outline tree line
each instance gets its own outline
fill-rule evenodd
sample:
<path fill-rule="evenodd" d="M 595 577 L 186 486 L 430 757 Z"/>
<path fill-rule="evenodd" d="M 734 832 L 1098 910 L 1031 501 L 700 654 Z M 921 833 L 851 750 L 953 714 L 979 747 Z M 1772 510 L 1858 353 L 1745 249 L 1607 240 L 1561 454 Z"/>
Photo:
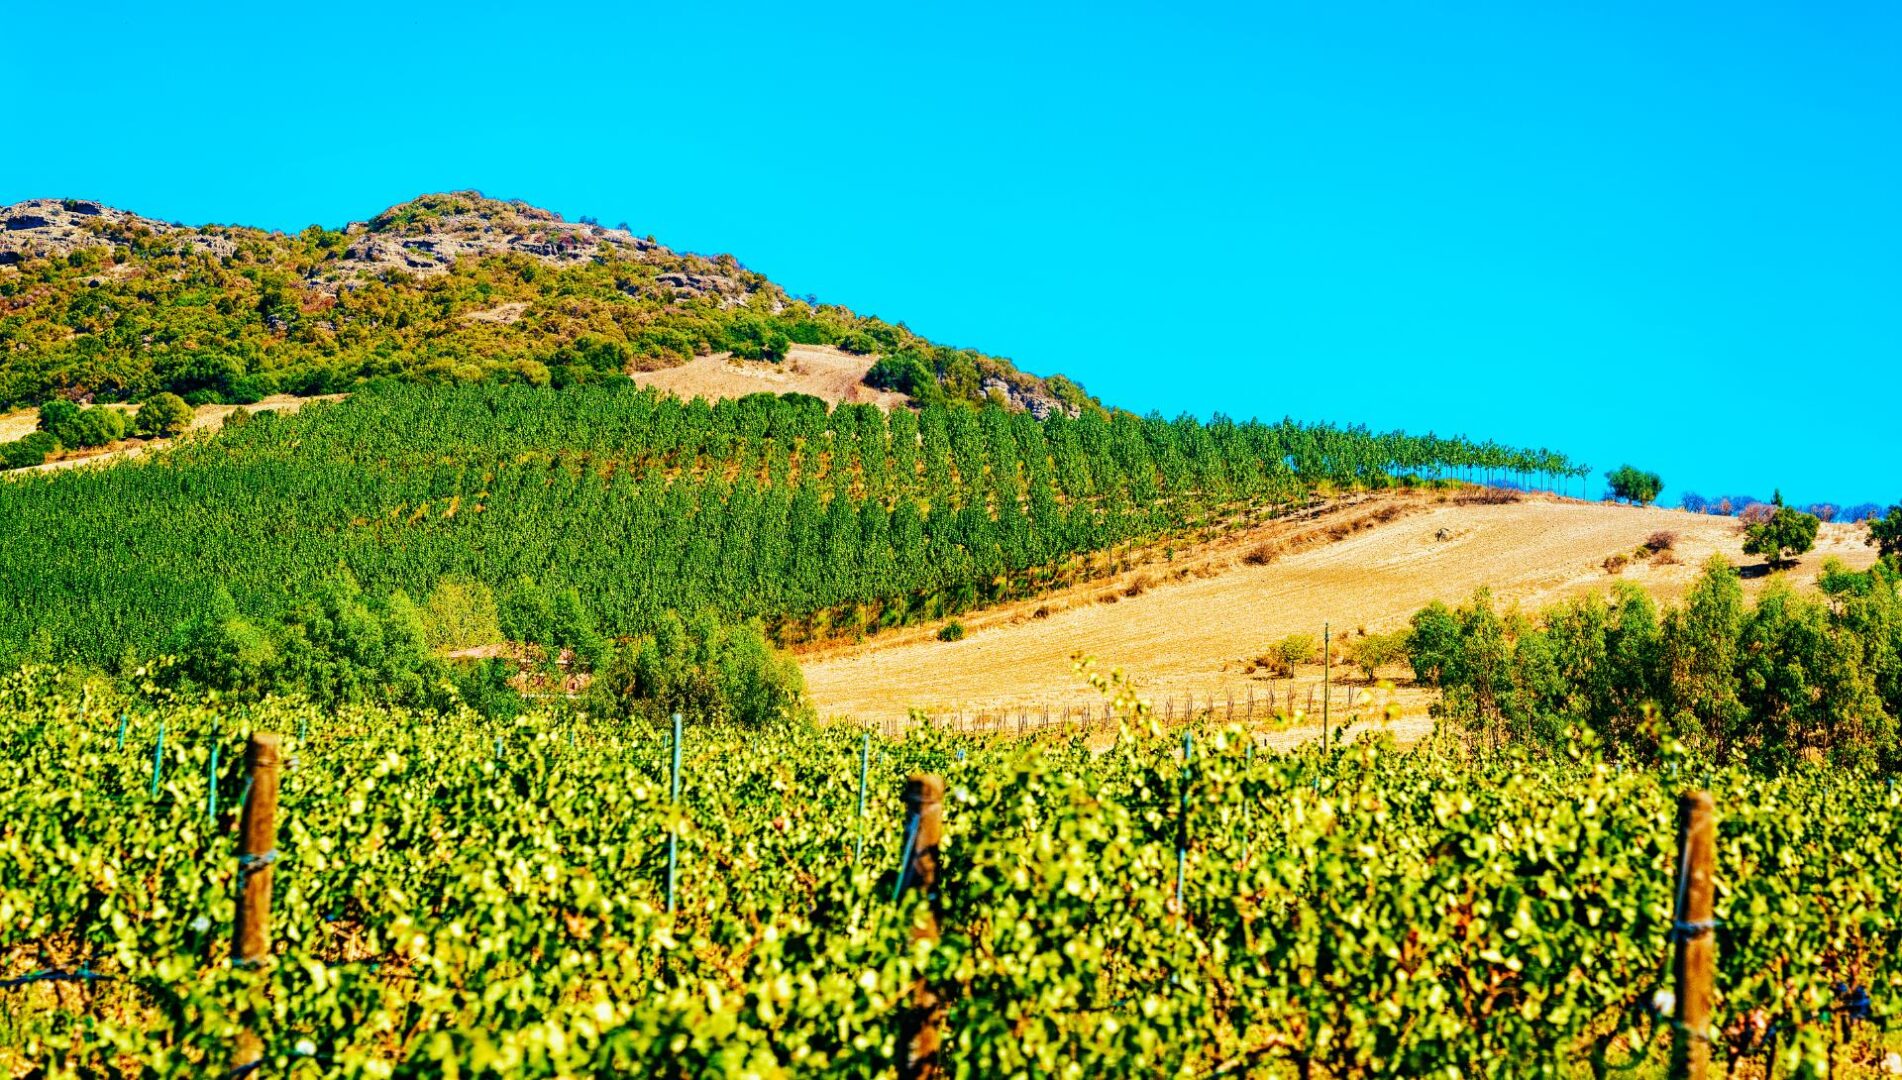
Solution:
<path fill-rule="evenodd" d="M 1772 582 L 1753 604 L 1746 599 L 1737 569 L 1715 555 L 1681 604 L 1663 608 L 1639 587 L 1619 582 L 1607 598 L 1592 594 L 1533 614 L 1501 609 L 1485 589 L 1457 608 L 1436 602 L 1412 617 L 1407 653 L 1418 679 L 1443 689 L 1439 711 L 1484 742 L 1517 741 L 1559 748 L 1578 724 L 1618 758 L 1648 764 L 1685 750 L 1720 764 L 1741 763 L 1775 771 L 1815 758 L 1858 769 L 1893 770 L 1902 762 L 1902 571 L 1894 538 L 1884 541 L 1885 558 L 1867 572 L 1854 572 L 1833 561 L 1820 578 L 1820 595 L 1806 595 L 1781 580 Z"/>

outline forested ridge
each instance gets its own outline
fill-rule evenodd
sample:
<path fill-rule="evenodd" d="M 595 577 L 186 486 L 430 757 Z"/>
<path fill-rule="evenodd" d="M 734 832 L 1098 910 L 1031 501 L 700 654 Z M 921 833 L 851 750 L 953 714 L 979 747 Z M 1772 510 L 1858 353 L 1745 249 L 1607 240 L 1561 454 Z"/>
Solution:
<path fill-rule="evenodd" d="M 420 601 L 447 578 L 466 577 L 497 591 L 572 589 L 607 636 L 637 634 L 668 611 L 763 620 L 779 640 L 862 632 L 1035 592 L 1083 573 L 1086 555 L 1305 503 L 1315 491 L 1419 482 L 1433 477 L 1568 474 L 1578 468 L 1560 454 L 1458 440 L 1295 423 L 1178 420 L 1093 412 L 1038 420 L 1023 411 L 935 404 L 915 413 L 765 395 L 713 404 L 681 401 L 619 383 L 555 391 L 495 383 L 449 388 L 388 384 L 290 416 L 259 414 L 155 460 L 0 484 L 0 658 L 71 660 L 109 667 L 163 651 L 174 629 L 228 590 L 237 611 L 268 618 L 342 573 L 373 597 L 401 591 Z"/>
<path fill-rule="evenodd" d="M 667 365 L 711 352 L 778 361 L 792 344 L 829 345 L 890 358 L 900 372 L 929 374 L 915 394 L 981 402 L 995 391 L 1021 403 L 1073 411 L 1093 404 L 1074 382 L 1028 375 L 1001 358 L 929 342 L 903 326 L 789 293 L 732 257 L 683 254 L 632 233 L 468 191 L 423 196 L 346 228 L 310 227 L 292 235 L 230 225 L 187 229 L 79 200 L 37 200 L 0 209 L 0 409 L 52 400 L 137 401 L 159 392 L 177 392 L 193 403 L 247 403 L 275 393 L 316 394 L 346 391 L 370 379 L 396 377 L 434 383 L 498 381 L 563 386 Z"/>

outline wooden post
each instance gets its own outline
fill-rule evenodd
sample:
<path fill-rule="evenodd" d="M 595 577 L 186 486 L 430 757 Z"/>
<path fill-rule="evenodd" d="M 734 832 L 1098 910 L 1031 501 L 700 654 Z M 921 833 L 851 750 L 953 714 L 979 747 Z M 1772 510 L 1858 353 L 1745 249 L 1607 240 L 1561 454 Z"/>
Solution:
<path fill-rule="evenodd" d="M 277 860 L 275 816 L 279 791 L 280 735 L 258 731 L 250 736 L 246 754 L 248 792 L 241 811 L 237 908 L 234 920 L 232 954 L 235 966 L 255 966 L 267 960 L 270 952 L 269 918 L 273 879 L 273 865 Z M 262 1045 L 256 1033 L 246 1029 L 239 1034 L 233 1068 L 247 1067 L 262 1059 Z"/>
<path fill-rule="evenodd" d="M 1323 749 L 1327 749 L 1329 742 L 1329 694 L 1331 670 L 1331 625 L 1324 621 L 1324 674 L 1322 703 L 1323 723 Z"/>
<path fill-rule="evenodd" d="M 921 891 L 927 902 L 913 924 L 913 940 L 938 940 L 940 843 L 942 832 L 943 779 L 935 774 L 914 774 L 907 779 L 903 795 L 907 814 L 907 859 L 901 867 L 900 891 Z M 901 1080 L 937 1080 L 945 1074 L 940 1055 L 943 1003 L 922 972 L 914 982 L 911 1003 L 900 1016 L 898 1072 Z"/>
<path fill-rule="evenodd" d="M 857 823 L 858 836 L 855 849 L 855 862 L 862 861 L 864 842 L 864 820 L 866 813 L 867 787 L 869 772 L 869 754 L 872 738 L 869 729 L 864 735 L 861 759 L 861 773 L 858 798 Z"/>
<path fill-rule="evenodd" d="M 1680 796 L 1678 817 L 1680 862 L 1674 917 L 1675 1034 L 1669 1075 L 1675 1080 L 1705 1080 L 1711 1051 L 1710 1018 L 1715 962 L 1713 907 L 1715 828 L 1713 800 L 1707 791 L 1694 791 Z"/>

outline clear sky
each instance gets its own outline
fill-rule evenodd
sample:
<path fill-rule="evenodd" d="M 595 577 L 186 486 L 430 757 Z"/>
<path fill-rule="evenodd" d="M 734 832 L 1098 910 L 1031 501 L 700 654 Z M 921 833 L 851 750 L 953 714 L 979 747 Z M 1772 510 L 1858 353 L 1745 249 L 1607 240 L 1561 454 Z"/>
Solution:
<path fill-rule="evenodd" d="M 1626 460 L 1663 472 L 1670 488 L 1849 501 L 1902 499 L 1902 6 L 1894 3 L 1334 3 L 1220 5 L 767 5 L 690 3 L 66 5 L 26 0 L 6 15 L 11 123 L 0 139 L 0 203 L 36 196 L 89 197 L 165 219 L 293 228 L 358 220 L 421 192 L 467 187 L 632 227 L 682 249 L 733 253 L 788 287 L 1081 381 L 1109 403 L 1135 409 L 1361 422 L 1551 446 L 1604 469 Z"/>

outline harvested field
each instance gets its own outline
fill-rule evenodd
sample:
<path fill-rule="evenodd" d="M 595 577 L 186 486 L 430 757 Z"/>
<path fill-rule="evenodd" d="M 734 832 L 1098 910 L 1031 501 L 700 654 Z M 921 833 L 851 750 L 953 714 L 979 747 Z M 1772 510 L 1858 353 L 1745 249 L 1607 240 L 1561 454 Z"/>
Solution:
<path fill-rule="evenodd" d="M 1219 707 L 1254 696 L 1259 711 L 1270 690 L 1284 703 L 1291 687 L 1248 663 L 1269 643 L 1295 631 L 1320 635 L 1324 620 L 1340 635 L 1393 630 L 1434 598 L 1457 603 L 1487 585 L 1503 603 L 1531 609 L 1624 580 L 1642 585 L 1662 600 L 1682 595 L 1711 554 L 1720 552 L 1746 571 L 1745 587 L 1755 593 L 1770 579 L 1757 558 L 1743 555 L 1735 519 L 1540 497 L 1494 505 L 1403 495 L 1357 500 L 1306 522 L 1275 522 L 1183 552 L 1161 570 L 1152 563 L 1120 578 L 960 617 L 969 635 L 959 642 L 937 642 L 935 624 L 886 633 L 861 644 L 810 650 L 801 658 L 810 695 L 823 715 L 891 722 L 917 707 L 939 717 L 1034 717 L 1101 705 L 1073 673 L 1070 656 L 1078 651 L 1129 673 L 1157 706 L 1186 711 L 1188 694 Z M 1875 559 L 1860 526 L 1825 524 L 1815 550 L 1785 576 L 1808 586 L 1831 555 L 1861 569 Z M 1603 568 L 1610 554 L 1634 554 L 1654 533 L 1676 533 L 1673 562 L 1633 559 L 1617 578 Z M 1423 714 L 1430 694 L 1403 685 L 1397 697 L 1405 713 L 1396 733 L 1405 741 L 1431 730 Z M 1321 673 L 1318 667 L 1299 671 L 1291 689 L 1299 706 Z M 1134 596 L 1127 585 L 1138 573 L 1151 579 Z"/>

